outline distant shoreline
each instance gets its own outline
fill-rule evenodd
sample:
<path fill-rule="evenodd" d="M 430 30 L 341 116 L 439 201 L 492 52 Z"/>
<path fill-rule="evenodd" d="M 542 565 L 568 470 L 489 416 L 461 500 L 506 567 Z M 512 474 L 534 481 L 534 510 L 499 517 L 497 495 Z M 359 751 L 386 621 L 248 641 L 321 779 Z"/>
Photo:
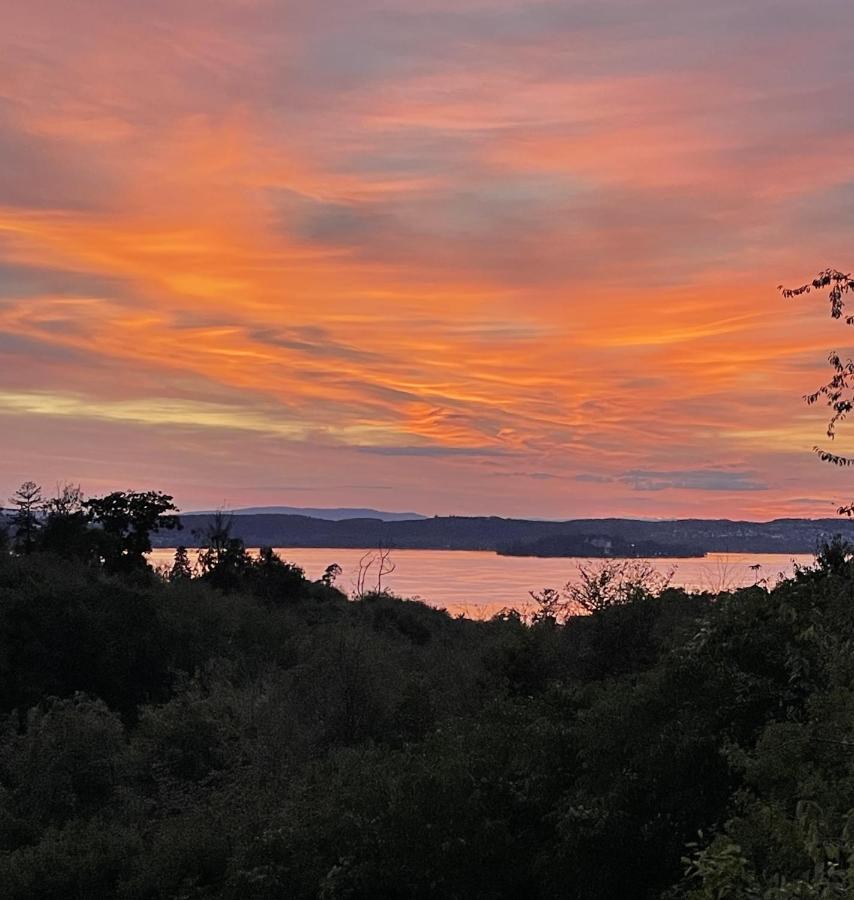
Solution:
<path fill-rule="evenodd" d="M 626 560 L 638 559 L 659 560 L 707 559 L 713 556 L 726 556 L 726 553 L 707 553 L 651 556 L 647 555 L 606 555 L 574 554 L 560 555 L 507 553 L 496 550 L 421 546 L 417 547 L 392 546 L 383 548 L 393 552 L 434 553 L 448 553 L 459 554 L 470 553 L 483 554 L 505 559 L 561 559 L 594 560 L 603 559 Z M 377 552 L 378 547 L 340 545 L 334 546 L 324 545 L 258 545 L 245 547 L 250 554 L 257 554 L 263 546 L 267 546 L 279 553 L 292 550 L 344 550 L 367 553 Z M 153 547 L 153 552 L 175 551 L 180 545 L 188 550 L 195 551 L 204 549 L 203 545 L 170 543 Z M 761 553 L 748 553 L 752 556 L 772 556 L 787 555 L 775 552 Z M 733 555 L 744 555 L 739 551 Z"/>
<path fill-rule="evenodd" d="M 781 519 L 763 522 L 691 519 L 663 521 L 644 521 L 632 519 L 581 519 L 558 522 L 490 517 L 444 517 L 390 522 L 371 518 L 332 520 L 281 514 L 247 514 L 231 517 L 231 532 L 248 546 L 356 549 L 381 546 L 392 549 L 467 551 L 490 551 L 500 555 L 552 558 L 701 558 L 711 553 L 811 554 L 836 534 L 854 542 L 854 522 L 846 519 Z M 212 515 L 182 515 L 183 529 L 154 535 L 154 546 L 203 547 Z"/>

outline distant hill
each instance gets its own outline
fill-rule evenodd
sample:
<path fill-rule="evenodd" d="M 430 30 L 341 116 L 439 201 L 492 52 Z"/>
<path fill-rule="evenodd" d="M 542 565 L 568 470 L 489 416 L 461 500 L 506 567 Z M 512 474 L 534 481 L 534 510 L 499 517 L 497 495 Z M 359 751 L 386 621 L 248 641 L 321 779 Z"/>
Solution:
<path fill-rule="evenodd" d="M 702 555 L 706 553 L 812 553 L 820 541 L 839 534 L 854 543 L 854 521 L 846 519 L 779 519 L 767 522 L 689 519 L 665 521 L 646 521 L 630 519 L 582 519 L 557 522 L 489 517 L 439 517 L 391 521 L 373 517 L 332 520 L 308 516 L 245 512 L 234 516 L 233 533 L 243 539 L 247 546 L 357 548 L 384 547 L 408 549 L 484 550 L 515 555 L 587 556 L 592 546 L 604 547 L 603 541 L 611 540 L 610 555 L 640 555 L 638 545 L 644 545 L 656 555 Z M 197 546 L 211 519 L 211 514 L 182 515 L 183 532 L 166 532 L 155 536 L 159 546 Z"/>
<path fill-rule="evenodd" d="M 354 519 L 376 519 L 387 522 L 420 520 L 427 517 L 413 512 L 392 512 L 377 510 L 369 508 L 307 508 L 283 506 L 270 506 L 268 507 L 251 507 L 232 510 L 228 510 L 228 514 L 237 516 L 258 515 L 279 515 L 308 517 L 328 521 L 340 521 Z M 194 512 L 187 515 L 212 515 L 215 511 L 209 510 L 200 512 Z"/>

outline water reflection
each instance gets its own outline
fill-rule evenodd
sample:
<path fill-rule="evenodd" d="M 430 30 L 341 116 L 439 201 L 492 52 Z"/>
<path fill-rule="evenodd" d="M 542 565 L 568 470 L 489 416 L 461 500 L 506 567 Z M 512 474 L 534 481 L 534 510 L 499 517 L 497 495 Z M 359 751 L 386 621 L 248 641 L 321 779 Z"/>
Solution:
<path fill-rule="evenodd" d="M 475 618 L 488 617 L 506 607 L 530 608 L 530 591 L 550 587 L 560 587 L 577 577 L 578 566 L 584 560 L 502 557 L 490 552 L 426 550 L 394 550 L 392 554 L 396 570 L 384 578 L 383 586 L 401 596 L 421 599 L 432 605 Z M 655 559 L 649 561 L 661 572 L 674 572 L 672 584 L 694 590 L 716 591 L 751 585 L 765 578 L 771 586 L 780 578 L 791 575 L 796 564 L 809 565 L 814 558 L 810 555 L 748 554 L 711 554 L 701 559 Z M 276 548 L 279 555 L 303 568 L 310 579 L 319 579 L 328 564 L 337 563 L 343 569 L 337 583 L 342 590 L 351 592 L 355 586 L 364 549 L 303 548 Z M 158 548 L 151 555 L 152 564 L 171 564 L 174 550 Z"/>

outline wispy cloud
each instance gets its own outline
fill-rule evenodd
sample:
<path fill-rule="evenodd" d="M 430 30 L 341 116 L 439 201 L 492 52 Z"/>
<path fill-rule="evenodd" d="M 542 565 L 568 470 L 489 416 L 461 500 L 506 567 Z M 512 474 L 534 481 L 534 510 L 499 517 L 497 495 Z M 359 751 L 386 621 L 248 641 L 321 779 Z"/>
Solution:
<path fill-rule="evenodd" d="M 622 481 L 631 486 L 633 490 L 644 491 L 661 491 L 674 489 L 696 491 L 722 491 L 726 492 L 753 491 L 768 491 L 768 485 L 756 477 L 755 473 L 725 470 L 699 469 L 697 470 L 654 471 L 632 470 L 621 476 Z"/>
<path fill-rule="evenodd" d="M 134 4 L 40 2 L 9 9 L 0 39 L 0 397 L 5 454 L 16 477 L 82 478 L 95 457 L 107 460 L 92 477 L 121 481 L 145 469 L 193 505 L 211 505 L 210 484 L 220 479 L 248 502 L 288 500 L 251 494 L 257 484 L 318 485 L 316 503 L 369 505 L 372 484 L 397 491 L 404 507 L 539 515 L 737 513 L 820 509 L 839 483 L 808 454 L 822 430 L 821 410 L 803 410 L 798 398 L 821 380 L 825 350 L 845 340 L 810 304 L 782 304 L 773 287 L 851 257 L 854 132 L 847 106 L 854 82 L 850 51 L 854 14 L 848 0 L 744 2 L 452 0 L 298 3 L 165 0 Z"/>

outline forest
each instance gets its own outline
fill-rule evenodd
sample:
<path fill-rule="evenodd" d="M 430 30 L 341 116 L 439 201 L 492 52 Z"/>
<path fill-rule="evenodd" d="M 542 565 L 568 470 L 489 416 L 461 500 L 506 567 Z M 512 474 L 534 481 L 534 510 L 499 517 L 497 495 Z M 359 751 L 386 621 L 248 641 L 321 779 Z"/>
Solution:
<path fill-rule="evenodd" d="M 88 500 L 71 487 L 47 503 L 30 482 L 17 493 L 15 519 L 0 557 L 0 880 L 5 898 L 376 898 L 649 898 L 703 900 L 849 897 L 854 893 L 854 548 L 839 539 L 821 547 L 814 563 L 771 589 L 763 582 L 734 592 L 690 593 L 672 587 L 635 561 L 602 561 L 575 587 L 542 591 L 529 617 L 509 609 L 487 621 L 473 621 L 378 591 L 350 598 L 335 587 L 335 565 L 317 583 L 269 550 L 249 555 L 224 518 L 202 538 L 199 557 L 180 549 L 171 570 L 153 571 L 145 560 L 154 533 L 177 526 L 177 511 L 166 494 L 122 492 Z"/>

